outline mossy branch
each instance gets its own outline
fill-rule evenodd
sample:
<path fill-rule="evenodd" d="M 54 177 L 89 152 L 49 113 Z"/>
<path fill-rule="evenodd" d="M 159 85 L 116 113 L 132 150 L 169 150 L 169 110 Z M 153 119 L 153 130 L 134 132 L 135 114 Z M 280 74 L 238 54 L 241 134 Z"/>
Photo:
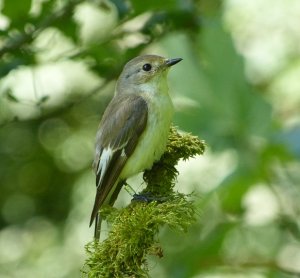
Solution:
<path fill-rule="evenodd" d="M 158 233 L 161 226 L 166 225 L 180 231 L 186 231 L 189 226 L 195 221 L 195 208 L 193 203 L 186 195 L 173 191 L 178 173 L 175 167 L 180 159 L 184 160 L 204 153 L 205 144 L 196 137 L 189 134 L 181 134 L 173 127 L 171 127 L 168 143 L 166 151 L 159 161 L 154 164 L 151 170 L 145 171 L 143 177 L 147 185 L 146 189 L 141 194 L 147 194 L 157 200 L 150 203 L 135 201 L 125 208 L 119 210 L 110 208 L 103 208 L 102 214 L 106 215 L 107 221 L 111 223 L 111 230 L 109 231 L 108 238 L 102 242 L 94 241 L 86 245 L 86 249 L 88 256 L 83 271 L 84 274 L 89 277 L 147 277 L 148 270 L 147 265 L 147 255 L 163 256 L 162 250 L 157 240 Z"/>

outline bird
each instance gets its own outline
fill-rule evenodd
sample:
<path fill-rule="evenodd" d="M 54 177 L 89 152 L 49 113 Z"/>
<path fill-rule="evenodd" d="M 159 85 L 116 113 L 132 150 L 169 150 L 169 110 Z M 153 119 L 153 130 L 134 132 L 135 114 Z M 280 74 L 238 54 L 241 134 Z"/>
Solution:
<path fill-rule="evenodd" d="M 93 164 L 93 169 L 96 175 L 96 194 L 93 208 L 90 219 L 90 228 L 95 220 L 94 238 L 99 241 L 101 226 L 101 216 L 99 212 L 100 208 L 104 205 L 108 205 L 113 206 L 123 185 L 128 178 L 152 167 L 153 163 L 160 159 L 165 150 L 168 138 L 168 135 L 174 112 L 174 107 L 169 92 L 167 79 L 167 75 L 170 67 L 180 62 L 183 58 L 173 58 L 169 59 L 156 55 L 142 55 L 134 58 L 125 65 L 116 83 L 115 90 L 115 94 L 105 110 L 101 120 L 96 134 L 95 153 Z"/>

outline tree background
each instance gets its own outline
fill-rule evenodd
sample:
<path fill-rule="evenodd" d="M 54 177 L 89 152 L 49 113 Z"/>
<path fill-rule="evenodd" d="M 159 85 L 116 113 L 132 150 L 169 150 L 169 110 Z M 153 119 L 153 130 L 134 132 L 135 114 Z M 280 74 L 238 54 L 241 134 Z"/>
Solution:
<path fill-rule="evenodd" d="M 142 1 L 24 0 L 20 1 L 2 0 L 0 20 L 0 205 L 0 277 L 80 277 L 80 271 L 85 259 L 84 245 L 92 239 L 93 230 L 87 227 L 95 193 L 94 176 L 91 169 L 95 133 L 103 111 L 113 94 L 115 81 L 123 66 L 130 59 L 142 53 L 158 54 L 168 57 L 180 57 L 184 60 L 169 73 L 170 88 L 176 109 L 174 122 L 181 130 L 191 132 L 207 142 L 208 148 L 203 156 L 179 164 L 178 191 L 186 193 L 195 192 L 196 205 L 199 211 L 197 222 L 186 235 L 163 228 L 160 237 L 164 252 L 164 258 L 150 257 L 150 277 L 295 277 L 300 271 L 299 217 L 300 213 L 299 165 L 300 151 L 300 47 L 300 3 L 296 0 L 225 0 L 190 0 Z M 126 205 L 131 199 L 124 191 L 118 201 L 118 206 Z M 129 180 L 138 191 L 142 188 L 141 176 Z"/>

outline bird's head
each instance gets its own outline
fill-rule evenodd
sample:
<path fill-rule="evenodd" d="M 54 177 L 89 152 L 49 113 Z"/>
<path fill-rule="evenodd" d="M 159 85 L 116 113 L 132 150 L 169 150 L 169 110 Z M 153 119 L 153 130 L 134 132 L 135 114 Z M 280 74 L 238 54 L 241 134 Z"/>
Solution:
<path fill-rule="evenodd" d="M 166 75 L 168 70 L 171 66 L 176 64 L 182 60 L 181 58 L 177 58 L 169 59 L 159 56 L 155 55 L 142 55 L 144 56 L 139 56 L 129 61 L 125 66 L 121 74 L 117 83 L 117 93 L 128 92 L 130 93 L 130 90 L 134 90 L 148 86 L 154 86 L 158 85 L 162 82 L 162 78 L 166 79 Z"/>

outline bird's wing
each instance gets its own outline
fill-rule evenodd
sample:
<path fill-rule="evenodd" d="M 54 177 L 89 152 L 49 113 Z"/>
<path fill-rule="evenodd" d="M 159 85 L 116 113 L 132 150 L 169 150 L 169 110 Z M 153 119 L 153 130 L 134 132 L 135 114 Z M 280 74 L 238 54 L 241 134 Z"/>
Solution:
<path fill-rule="evenodd" d="M 93 210 L 91 216 L 90 225 L 92 225 L 100 207 L 105 201 L 118 178 L 126 162 L 133 152 L 139 140 L 140 136 L 143 132 L 146 126 L 148 113 L 148 107 L 146 102 L 142 97 L 135 95 L 120 95 L 113 99 L 107 108 L 102 118 L 96 138 L 96 152 L 93 167 L 96 173 L 96 181 L 97 191 Z"/>

